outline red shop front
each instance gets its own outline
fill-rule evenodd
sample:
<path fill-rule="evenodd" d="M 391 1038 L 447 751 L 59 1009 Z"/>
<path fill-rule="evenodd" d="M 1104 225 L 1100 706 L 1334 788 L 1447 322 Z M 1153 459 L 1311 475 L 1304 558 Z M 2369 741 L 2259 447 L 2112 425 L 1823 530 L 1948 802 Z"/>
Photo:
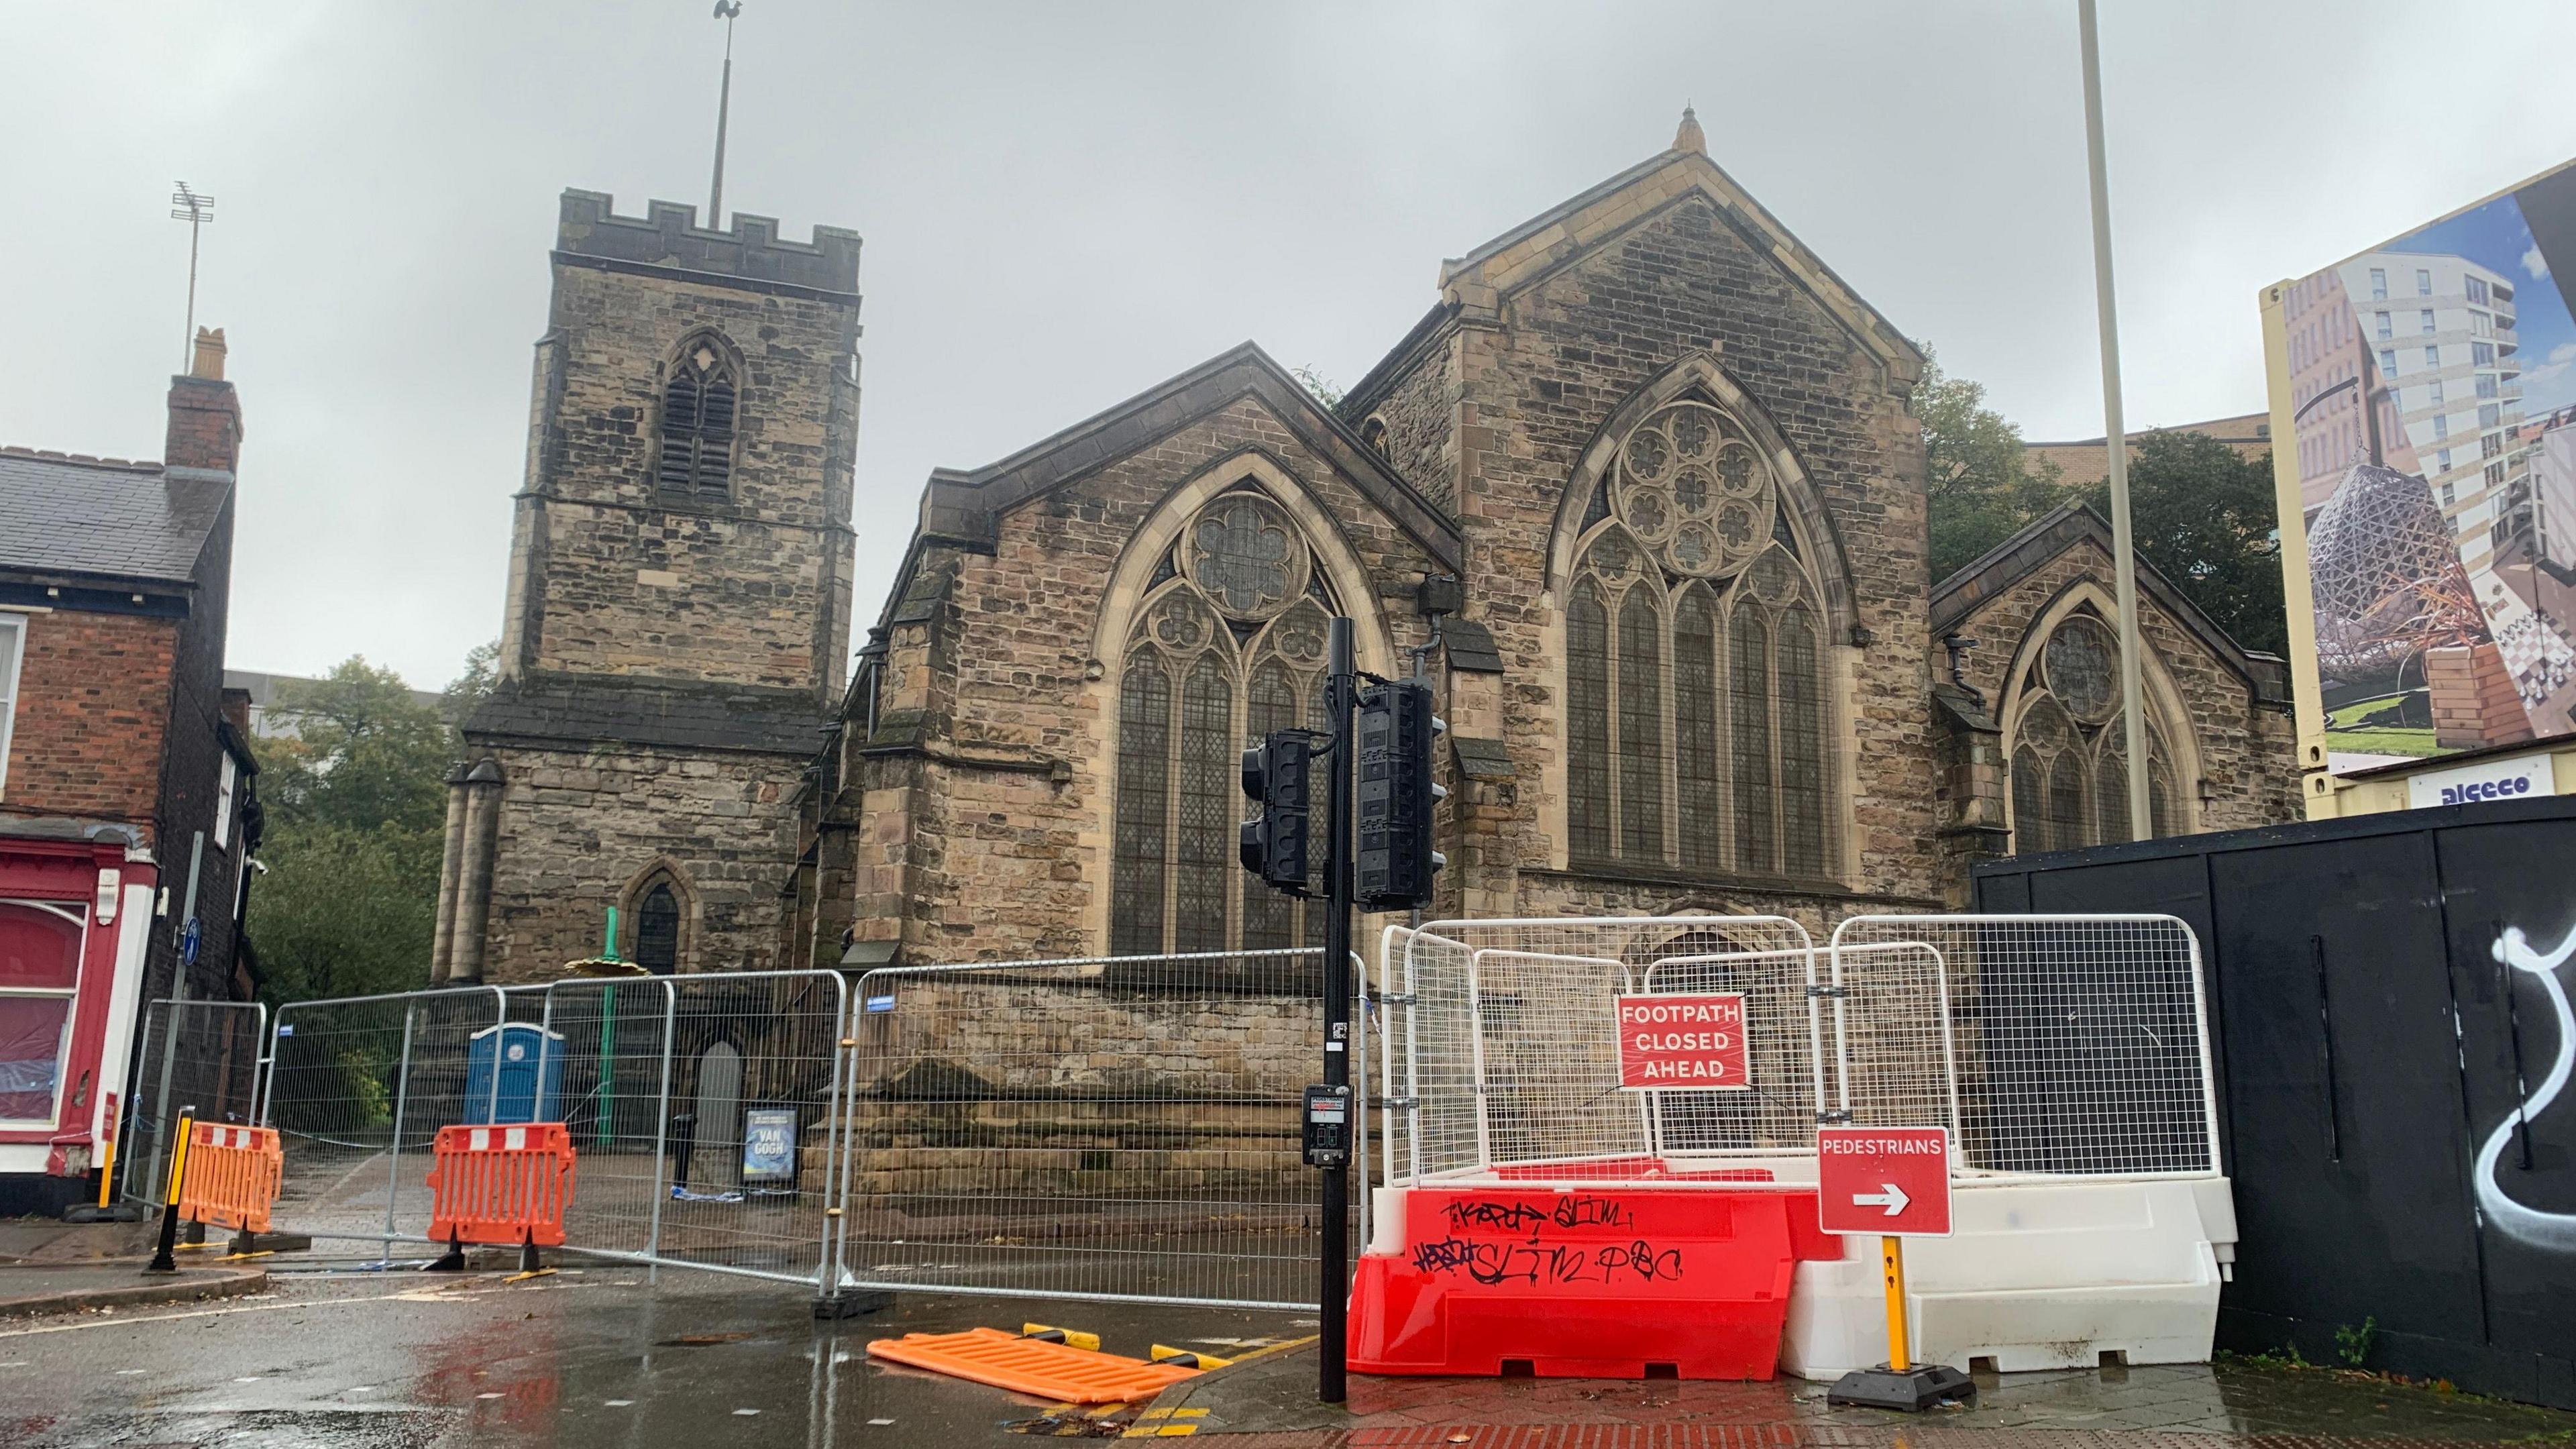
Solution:
<path fill-rule="evenodd" d="M 147 854 L 118 840 L 0 837 L 0 1178 L 86 1176 L 105 1135 L 114 1131 L 116 1103 L 123 1089 L 157 887 L 157 870 Z"/>

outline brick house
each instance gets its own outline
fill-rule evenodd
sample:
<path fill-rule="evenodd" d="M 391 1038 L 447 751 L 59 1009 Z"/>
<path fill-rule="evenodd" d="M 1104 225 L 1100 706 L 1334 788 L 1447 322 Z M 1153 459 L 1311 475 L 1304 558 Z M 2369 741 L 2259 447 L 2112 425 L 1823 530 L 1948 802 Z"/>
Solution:
<path fill-rule="evenodd" d="M 245 892 L 244 863 L 260 829 L 243 699 L 228 698 L 222 682 L 241 411 L 224 377 L 222 333 L 200 330 L 190 373 L 172 379 L 164 459 L 145 463 L 0 447 L 0 1202 L 42 1208 L 75 1195 L 117 1113 L 145 1003 L 181 991 L 191 999 L 248 999 L 252 984 L 236 933 Z"/>

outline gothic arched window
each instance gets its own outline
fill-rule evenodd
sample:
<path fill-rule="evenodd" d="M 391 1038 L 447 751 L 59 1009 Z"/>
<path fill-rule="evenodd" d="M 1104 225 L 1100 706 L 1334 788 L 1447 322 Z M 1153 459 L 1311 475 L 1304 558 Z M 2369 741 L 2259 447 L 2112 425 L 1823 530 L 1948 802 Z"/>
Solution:
<path fill-rule="evenodd" d="M 675 894 L 669 881 L 657 881 L 643 896 L 636 909 L 635 961 L 654 975 L 672 975 L 676 970 L 678 959 L 680 912 Z"/>
<path fill-rule="evenodd" d="M 1778 484 L 1747 429 L 1715 406 L 1685 401 L 1659 410 L 1625 437 L 1585 516 L 1566 613 L 1568 850 L 1575 863 L 1808 880 L 1835 876 L 1832 730 L 1818 589 L 1779 514 Z"/>
<path fill-rule="evenodd" d="M 2022 854 L 2130 841 L 2129 786 L 2117 644 L 2107 624 L 2081 608 L 2055 625 L 2023 680 L 2018 719 L 2008 756 L 2014 849 Z M 2176 832 L 2170 757 L 2162 721 L 2149 720 L 2149 786 L 2151 834 L 2160 836 Z"/>
<path fill-rule="evenodd" d="M 1310 551 L 1281 508 L 1259 493 L 1241 489 L 1218 496 L 1191 519 L 1155 577 L 1123 649 L 1118 704 L 1110 949 L 1118 954 L 1283 948 L 1320 940 L 1323 912 L 1255 883 L 1236 863 L 1237 825 L 1243 808 L 1236 780 L 1240 751 L 1274 730 L 1324 725 L 1323 684 L 1328 611 Z"/>
<path fill-rule="evenodd" d="M 665 381 L 660 420 L 660 448 L 656 468 L 657 485 L 665 492 L 714 502 L 728 499 L 738 411 L 739 377 L 727 349 L 714 337 L 701 335 L 684 344 L 671 364 Z"/>

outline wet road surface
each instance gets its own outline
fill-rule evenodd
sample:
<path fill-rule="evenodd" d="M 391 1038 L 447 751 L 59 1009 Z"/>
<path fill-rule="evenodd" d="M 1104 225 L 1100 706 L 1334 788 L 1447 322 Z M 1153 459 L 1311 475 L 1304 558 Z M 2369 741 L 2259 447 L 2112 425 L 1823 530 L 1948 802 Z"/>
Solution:
<path fill-rule="evenodd" d="M 864 1344 L 874 1337 L 1039 1321 L 1100 1331 L 1107 1349 L 1142 1355 L 1150 1341 L 1225 1352 L 1220 1342 L 1309 1334 L 1312 1323 L 1285 1314 L 908 1296 L 886 1311 L 833 1324 L 814 1321 L 807 1297 L 792 1288 L 669 1271 L 652 1287 L 641 1269 L 592 1267 L 515 1285 L 487 1275 L 447 1281 L 414 1273 L 276 1274 L 271 1293 L 221 1304 L 0 1323 L 0 1444 L 37 1449 L 106 1446 L 205 1446 L 209 1449 L 425 1449 L 429 1446 L 565 1446 L 1022 1445 L 1032 1442 L 1002 1427 L 1040 1414 L 1046 1402 L 868 1361 Z"/>

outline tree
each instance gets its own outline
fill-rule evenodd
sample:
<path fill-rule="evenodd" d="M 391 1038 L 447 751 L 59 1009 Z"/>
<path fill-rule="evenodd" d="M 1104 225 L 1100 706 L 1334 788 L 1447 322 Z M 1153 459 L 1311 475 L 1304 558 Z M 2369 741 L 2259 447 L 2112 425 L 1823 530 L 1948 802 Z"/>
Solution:
<path fill-rule="evenodd" d="M 489 695 L 497 682 L 497 663 L 500 647 L 499 640 L 490 640 L 467 651 L 461 674 L 448 684 L 443 694 L 440 712 L 451 729 L 462 729 L 467 718 Z"/>
<path fill-rule="evenodd" d="M 1931 578 L 1936 584 L 2068 498 L 2054 465 L 2043 460 L 2034 468 L 2019 428 L 1985 405 L 1983 385 L 1943 373 L 1926 348 L 1926 373 L 1913 392 L 1912 407 L 1926 444 Z"/>
<path fill-rule="evenodd" d="M 418 699 L 398 674 L 352 656 L 321 680 L 285 686 L 270 713 L 294 732 L 266 743 L 261 794 L 273 820 L 287 825 L 312 823 L 364 827 L 390 823 L 408 828 L 437 828 L 443 823 L 446 797 L 440 776 L 454 755 L 452 732 L 439 709 Z"/>
<path fill-rule="evenodd" d="M 257 946 L 264 995 L 273 1002 L 410 989 L 426 984 L 444 843 L 445 769 L 454 755 L 454 734 L 440 707 L 420 700 L 397 674 L 352 656 L 321 680 L 284 688 L 270 715 L 290 732 L 261 738 L 261 795 L 268 828 L 260 857 L 268 872 L 254 889 L 247 930 Z"/>
<path fill-rule="evenodd" d="M 2155 431 L 2138 440 L 2128 472 L 2133 533 L 2137 550 L 2244 648 L 2286 654 L 2288 639 L 2273 482 L 2269 456 L 2249 458 L 2220 440 L 2199 433 Z M 2089 489 L 2087 502 L 2109 516 L 2108 481 Z"/>

